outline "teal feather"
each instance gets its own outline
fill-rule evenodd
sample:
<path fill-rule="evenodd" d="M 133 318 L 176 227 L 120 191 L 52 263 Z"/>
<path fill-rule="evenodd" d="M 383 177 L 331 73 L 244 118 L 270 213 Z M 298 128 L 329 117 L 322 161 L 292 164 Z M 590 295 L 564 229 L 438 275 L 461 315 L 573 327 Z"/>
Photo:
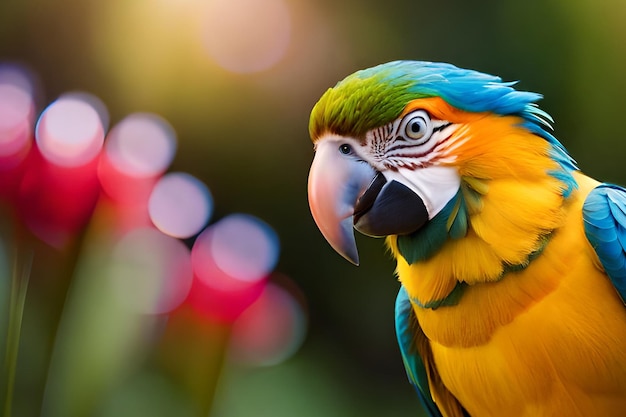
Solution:
<path fill-rule="evenodd" d="M 407 235 L 398 235 L 397 242 L 398 249 L 403 258 L 410 264 L 429 259 L 432 256 L 439 250 L 450 236 L 450 231 L 448 224 L 450 217 L 454 212 L 458 200 L 462 198 L 460 189 L 454 198 L 452 198 L 440 212 L 423 227 L 415 232 Z M 459 223 L 459 226 L 455 227 L 455 232 L 462 227 Z M 466 206 L 462 203 L 462 207 Z"/>
<path fill-rule="evenodd" d="M 503 271 L 501 275 L 500 279 L 510 272 L 518 272 L 523 270 L 535 259 L 539 257 L 547 245 L 551 238 L 552 234 L 550 234 L 543 236 L 539 248 L 529 254 L 525 262 L 517 264 L 504 264 Z"/>
<path fill-rule="evenodd" d="M 408 295 L 404 287 L 401 287 L 396 299 L 395 312 L 395 322 L 397 338 L 406 372 L 409 380 L 416 390 L 420 400 L 429 417 L 440 417 L 442 416 L 431 395 L 425 366 L 416 349 L 414 340 L 416 328 L 419 326 Z"/>
<path fill-rule="evenodd" d="M 448 230 L 448 235 L 453 239 L 459 239 L 466 236 L 469 226 L 469 215 L 467 206 L 463 192 L 459 192 L 456 197 L 456 203 L 453 212 L 448 220 L 449 227 Z"/>
<path fill-rule="evenodd" d="M 416 298 L 412 297 L 411 300 L 414 304 L 422 308 L 433 309 L 433 310 L 441 307 L 452 306 L 456 305 L 460 300 L 468 284 L 464 282 L 457 282 L 457 283 L 451 292 L 444 298 L 423 303 Z"/>
<path fill-rule="evenodd" d="M 563 195 L 567 197 L 577 188 L 577 184 L 571 172 L 578 169 L 575 161 L 568 153 L 561 143 L 548 131 L 543 127 L 551 125 L 536 116 L 531 116 L 535 118 L 533 123 L 528 119 L 520 125 L 533 133 L 543 138 L 551 144 L 550 157 L 560 165 L 561 169 L 549 171 L 551 175 L 566 185 L 563 191 Z M 539 109 L 535 108 L 534 112 L 540 112 L 547 115 L 548 114 Z"/>
<path fill-rule="evenodd" d="M 469 214 L 464 195 L 469 195 L 474 199 L 478 199 L 478 193 L 466 187 L 462 186 L 457 193 L 436 216 L 432 219 L 422 228 L 411 234 L 398 236 L 397 241 L 398 248 L 400 253 L 406 261 L 410 264 L 428 259 L 436 253 L 441 248 L 448 238 L 457 239 L 466 236 L 469 226 Z M 465 193 L 461 190 L 465 189 Z"/>

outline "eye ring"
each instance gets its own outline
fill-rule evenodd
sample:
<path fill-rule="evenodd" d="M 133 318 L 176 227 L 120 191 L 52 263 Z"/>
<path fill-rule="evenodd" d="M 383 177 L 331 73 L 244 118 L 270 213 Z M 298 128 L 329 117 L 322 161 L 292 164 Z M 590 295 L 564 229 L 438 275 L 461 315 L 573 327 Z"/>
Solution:
<path fill-rule="evenodd" d="M 344 143 L 339 146 L 339 152 L 345 155 L 348 155 L 352 153 L 352 148 L 349 144 L 345 143 Z"/>
<path fill-rule="evenodd" d="M 431 137 L 433 130 L 432 122 L 427 112 L 423 110 L 417 110 L 410 113 L 406 116 L 403 130 L 401 130 L 401 134 L 407 139 L 417 144 L 422 144 L 427 142 Z"/>

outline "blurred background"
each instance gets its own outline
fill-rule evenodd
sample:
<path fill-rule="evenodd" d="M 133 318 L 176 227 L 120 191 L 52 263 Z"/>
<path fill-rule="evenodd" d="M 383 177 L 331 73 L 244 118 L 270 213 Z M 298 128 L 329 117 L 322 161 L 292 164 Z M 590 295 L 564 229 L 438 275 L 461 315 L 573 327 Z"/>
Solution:
<path fill-rule="evenodd" d="M 375 416 L 421 416 L 417 398 L 406 380 L 393 330 L 393 307 L 398 285 L 382 241 L 357 237 L 362 265 L 356 268 L 335 254 L 314 225 L 308 209 L 306 183 L 313 152 L 307 129 L 309 110 L 324 91 L 354 70 L 397 59 L 445 61 L 520 81 L 518 88 L 544 93 L 542 108 L 554 116 L 556 133 L 584 171 L 603 180 L 626 184 L 623 157 L 626 147 L 620 121 L 626 105 L 626 2 L 615 0 L 484 1 L 262 0 L 1 0 L 0 7 L 0 345 L 2 416 Z"/>

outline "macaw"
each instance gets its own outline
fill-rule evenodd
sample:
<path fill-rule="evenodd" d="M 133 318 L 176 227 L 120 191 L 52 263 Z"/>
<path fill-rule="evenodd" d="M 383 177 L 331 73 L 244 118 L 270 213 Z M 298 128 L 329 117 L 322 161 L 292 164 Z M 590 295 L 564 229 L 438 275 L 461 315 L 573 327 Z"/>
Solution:
<path fill-rule="evenodd" d="M 337 252 L 356 265 L 359 261 L 353 228 L 366 236 L 383 237 L 397 263 L 396 272 L 400 284 L 395 313 L 396 333 L 406 371 L 429 417 L 626 416 L 626 189 L 599 182 L 582 173 L 552 131 L 553 119 L 536 104 L 542 95 L 518 90 L 498 77 L 444 63 L 396 61 L 357 71 L 326 91 L 312 109 L 308 128 L 316 151 L 309 174 L 308 191 L 311 214 L 324 237 Z"/>

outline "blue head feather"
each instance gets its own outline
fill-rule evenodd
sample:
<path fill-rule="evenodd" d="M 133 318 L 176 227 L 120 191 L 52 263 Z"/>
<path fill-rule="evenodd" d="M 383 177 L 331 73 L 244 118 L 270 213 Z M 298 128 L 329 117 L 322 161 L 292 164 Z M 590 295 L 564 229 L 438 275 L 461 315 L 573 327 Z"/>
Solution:
<path fill-rule="evenodd" d="M 359 71 L 347 77 L 325 93 L 316 105 L 311 114 L 310 125 L 311 136 L 315 138 L 326 131 L 342 135 L 360 136 L 369 130 L 390 123 L 398 117 L 409 102 L 418 98 L 440 97 L 455 108 L 470 112 L 489 112 L 501 115 L 514 115 L 523 118 L 522 126 L 549 142 L 552 148 L 551 157 L 559 163 L 565 173 L 555 172 L 559 179 L 567 178 L 570 171 L 577 170 L 576 164 L 559 141 L 552 134 L 552 119 L 549 114 L 539 108 L 536 103 L 542 98 L 541 94 L 513 89 L 516 82 L 505 82 L 499 77 L 472 70 L 459 68 L 451 64 L 421 61 L 404 61 L 390 62 Z M 577 187 L 572 177 L 565 181 L 567 195 Z"/>

